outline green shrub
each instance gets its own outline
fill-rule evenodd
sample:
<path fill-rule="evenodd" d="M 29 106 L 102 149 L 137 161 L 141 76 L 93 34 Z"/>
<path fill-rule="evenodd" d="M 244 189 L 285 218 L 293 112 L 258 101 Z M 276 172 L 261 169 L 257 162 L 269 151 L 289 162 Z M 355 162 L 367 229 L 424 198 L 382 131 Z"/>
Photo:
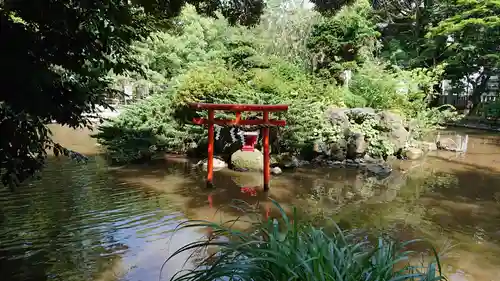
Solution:
<path fill-rule="evenodd" d="M 454 107 L 450 105 L 442 105 L 442 106 L 429 109 L 424 109 L 414 114 L 409 123 L 409 128 L 413 139 L 421 139 L 433 133 L 438 129 L 442 129 L 445 122 L 450 121 L 457 121 L 460 117 Z"/>
<path fill-rule="evenodd" d="M 411 71 L 399 69 L 382 61 L 373 58 L 364 62 L 364 64 L 355 71 L 352 80 L 349 84 L 349 90 L 344 96 L 347 107 L 370 107 L 382 110 L 389 110 L 402 116 L 408 121 L 407 124 L 412 134 L 412 138 L 417 139 L 421 139 L 427 134 L 439 128 L 444 122 L 456 119 L 458 115 L 454 107 L 447 105 L 436 108 L 428 108 L 428 102 L 432 94 L 432 90 L 434 85 L 439 82 L 439 78 L 442 72 L 441 68 L 431 69 L 415 69 Z M 377 144 L 377 138 L 373 138 L 373 144 Z"/>
<path fill-rule="evenodd" d="M 148 98 L 128 107 L 115 119 L 110 122 L 106 123 L 98 128 L 99 132 L 94 135 L 98 142 L 106 148 L 111 160 L 118 163 L 138 161 L 149 158 L 158 152 L 181 152 L 185 150 L 186 144 L 193 135 L 196 139 L 196 133 L 201 136 L 204 128 L 188 127 L 175 118 L 171 99 L 169 94 L 156 94 Z"/>
<path fill-rule="evenodd" d="M 345 94 L 344 98 L 344 102 L 347 107 L 350 108 L 363 107 L 367 107 L 368 103 L 368 102 L 364 97 L 351 93 L 353 92 L 347 91 Z"/>
<path fill-rule="evenodd" d="M 340 32 L 336 35 L 348 37 L 333 40 L 356 45 L 356 58 L 344 58 L 342 62 L 358 62 L 352 67 L 353 77 L 347 87 L 337 86 L 334 79 L 313 75 L 301 64 L 292 63 L 282 57 L 278 57 L 262 52 L 261 41 L 249 30 L 236 26 L 230 26 L 222 19 L 208 19 L 197 15 L 191 7 L 185 10 L 173 32 L 157 32 L 143 42 L 136 44 L 137 56 L 144 64 L 147 82 L 154 85 L 154 94 L 145 100 L 130 106 L 116 119 L 101 127 L 97 138 L 109 151 L 112 159 L 118 162 L 133 161 L 148 157 L 157 152 L 184 152 L 188 141 L 199 143 L 206 138 L 203 127 L 189 124 L 194 116 L 207 117 L 205 112 L 195 112 L 187 106 L 192 102 L 243 104 L 289 104 L 289 111 L 278 115 L 287 121 L 287 126 L 280 129 L 272 151 L 283 151 L 298 152 L 317 141 L 325 143 L 336 142 L 343 134 L 326 119 L 325 112 L 329 107 L 372 107 L 376 109 L 387 109 L 401 114 L 407 119 L 413 120 L 415 136 L 419 136 L 442 120 L 442 111 L 427 110 L 426 97 L 433 84 L 437 82 L 435 72 L 422 70 L 406 71 L 395 68 L 373 57 L 368 50 L 372 50 L 372 40 L 376 35 L 370 22 L 366 17 L 367 7 L 363 1 L 355 6 L 344 10 L 330 21 Z M 391 154 L 389 147 L 374 126 L 367 125 L 359 130 L 371 135 L 369 151 L 377 155 Z M 317 26 L 314 35 L 318 47 L 323 43 L 333 44 L 327 30 Z M 328 49 L 333 56 L 344 49 L 336 45 Z M 233 113 L 217 112 L 217 118 L 232 117 Z M 142 82 L 137 73 L 128 78 Z M 348 27 L 341 29 L 343 22 L 349 23 Z"/>
<path fill-rule="evenodd" d="M 499 100 L 495 100 L 497 101 L 490 102 L 484 105 L 483 109 L 482 107 L 483 114 L 485 118 L 490 118 L 496 120 L 500 118 L 500 102 Z"/>
<path fill-rule="evenodd" d="M 212 65 L 202 69 L 196 68 L 186 73 L 187 78 L 183 77 L 176 80 L 180 83 L 175 87 L 176 91 L 174 98 L 176 110 L 185 110 L 187 103 L 192 102 L 198 102 L 244 104 L 289 104 L 289 111 L 280 115 L 287 121 L 287 127 L 280 129 L 279 150 L 298 151 L 309 143 L 319 139 L 326 141 L 333 129 L 324 114 L 328 107 L 342 105 L 342 92 L 336 87 L 321 84 L 312 77 L 306 74 L 296 66 L 276 58 L 269 58 L 269 68 L 235 69 L 236 70 L 220 69 Z M 234 84 L 237 78 L 239 83 Z M 183 115 L 189 114 L 183 111 Z M 228 117 L 222 114 L 221 117 Z M 311 128 L 315 128 L 314 132 Z"/>
<path fill-rule="evenodd" d="M 336 86 L 309 75 L 302 68 L 278 58 L 258 55 L 252 48 L 249 42 L 238 39 L 220 58 L 194 65 L 170 81 L 170 88 L 128 108 L 119 118 L 102 128 L 102 133 L 97 135 L 102 144 L 109 148 L 110 153 L 115 161 L 121 162 L 149 156 L 152 150 L 156 152 L 168 151 L 183 152 L 188 140 L 198 143 L 206 138 L 203 127 L 189 124 L 194 116 L 207 117 L 205 112 L 196 113 L 188 107 L 188 103 L 195 102 L 241 104 L 289 104 L 289 111 L 278 116 L 287 120 L 287 127 L 281 128 L 273 152 L 299 152 L 317 141 L 328 143 L 336 141 L 343 136 L 339 128 L 332 125 L 324 114 L 329 107 L 372 107 L 376 109 L 389 109 L 398 113 L 411 120 L 413 136 L 420 137 L 425 130 L 435 129 L 430 124 L 438 124 L 442 119 L 442 110 L 426 110 L 425 95 L 410 72 L 392 70 L 382 63 L 367 62 L 356 71 L 348 88 Z M 391 146 L 374 124 L 365 123 L 354 126 L 353 131 L 357 130 L 370 137 L 368 152 L 372 155 L 392 155 Z M 117 127 L 128 132 L 118 135 L 105 134 L 105 130 L 117 131 Z M 217 118 L 232 118 L 232 113 L 218 112 Z M 397 92 L 403 85 L 406 92 Z M 145 138 L 146 130 L 151 135 Z"/>
<path fill-rule="evenodd" d="M 333 16 L 325 17 L 318 23 L 313 26 L 312 30 L 307 43 L 307 47 L 315 59 L 315 71 L 322 76 L 326 74 L 326 78 L 334 77 L 338 81 L 340 72 L 347 68 L 354 69 L 368 58 L 372 56 L 372 52 L 376 49 L 377 39 L 380 35 L 374 23 L 370 18 L 370 14 L 372 9 L 368 1 L 360 0 L 351 5 L 346 6 Z"/>
<path fill-rule="evenodd" d="M 425 266 L 410 265 L 409 259 L 412 252 L 405 248 L 416 240 L 400 243 L 380 237 L 374 244 L 361 239 L 348 231 L 343 231 L 338 228 L 334 231 L 318 228 L 297 219 L 295 214 L 291 221 L 279 205 L 275 203 L 281 212 L 280 220 L 261 221 L 257 215 L 251 230 L 245 233 L 231 228 L 235 221 L 219 224 L 202 221 L 189 221 L 181 225 L 180 229 L 207 227 L 213 229 L 213 237 L 188 244 L 173 254 L 169 259 L 184 252 L 190 253 L 194 250 L 203 250 L 209 247 L 218 247 L 218 252 L 202 259 L 194 269 L 179 272 L 173 280 L 203 281 L 222 280 L 250 280 L 254 281 L 283 280 L 316 280 L 329 281 L 340 280 L 357 281 L 361 280 L 374 281 L 418 280 L 423 281 L 444 280 L 437 255 Z M 213 238 L 224 237 L 228 238 L 227 243 Z"/>
<path fill-rule="evenodd" d="M 403 108 L 408 102 L 407 95 L 404 93 L 398 93 L 398 89 L 407 86 L 404 80 L 394 72 L 385 69 L 386 65 L 371 61 L 364 63 L 355 73 L 349 86 L 350 91 L 355 95 L 365 101 L 365 106 L 377 109 L 388 109 Z"/>
<path fill-rule="evenodd" d="M 189 70 L 183 75 L 176 78 L 172 86 L 173 90 L 173 107 L 180 108 L 186 106 L 192 102 L 197 102 L 216 103 L 223 100 L 233 100 L 237 99 L 234 89 L 240 84 L 237 78 L 237 73 L 226 68 L 225 65 L 212 62 L 210 64 L 193 68 Z"/>
<path fill-rule="evenodd" d="M 100 128 L 101 132 L 96 135 L 100 143 L 107 147 L 113 159 L 119 162 L 135 161 L 140 156 L 149 155 L 152 146 L 157 151 L 173 151 L 182 152 L 188 140 L 198 143 L 206 137 L 201 126 L 189 125 L 194 116 L 207 117 L 205 112 L 194 113 L 187 104 L 194 102 L 242 104 L 290 104 L 290 111 L 280 115 L 287 121 L 287 126 L 280 130 L 277 151 L 298 151 L 315 140 L 328 140 L 333 129 L 325 117 L 324 113 L 328 107 L 342 105 L 342 92 L 337 87 L 322 83 L 299 68 L 278 58 L 270 57 L 265 58 L 266 64 L 255 64 L 261 57 L 254 54 L 248 46 L 244 46 L 245 52 L 229 51 L 221 58 L 194 66 L 171 80 L 169 90 L 155 94 L 149 98 L 129 107 L 117 119 Z M 232 113 L 218 112 L 216 117 L 223 118 L 232 117 Z M 127 131 L 123 134 L 106 133 L 118 130 Z M 242 50 L 242 41 L 232 47 Z M 155 137 L 144 137 L 145 130 Z M 141 141 L 133 139 L 140 136 Z"/>

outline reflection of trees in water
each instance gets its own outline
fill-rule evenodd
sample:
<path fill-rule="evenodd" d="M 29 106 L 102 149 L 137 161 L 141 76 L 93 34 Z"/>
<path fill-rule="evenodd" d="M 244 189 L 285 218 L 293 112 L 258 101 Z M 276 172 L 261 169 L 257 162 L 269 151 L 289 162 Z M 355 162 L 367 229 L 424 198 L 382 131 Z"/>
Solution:
<path fill-rule="evenodd" d="M 313 183 L 312 191 L 308 199 L 311 212 L 317 217 L 335 218 L 336 221 L 353 228 L 374 229 L 389 229 L 398 225 L 425 227 L 431 227 L 432 223 L 424 219 L 428 211 L 424 205 L 418 199 L 427 192 L 438 189 L 456 186 L 457 178 L 450 174 L 434 172 L 429 170 L 418 169 L 409 173 L 401 173 L 395 172 L 389 177 L 381 180 L 373 177 L 366 177 L 361 174 L 343 181 L 330 181 L 322 179 L 316 179 Z"/>
<path fill-rule="evenodd" d="M 145 210 L 157 210 L 157 201 L 138 200 L 139 190 L 118 186 L 101 167 L 101 159 L 92 159 L 87 165 L 72 163 L 59 159 L 50 162 L 41 179 L 18 189 L 13 195 L 6 192 L 0 195 L 0 209 L 4 217 L 0 227 L 0 279 L 12 281 L 21 280 L 25 281 L 36 280 L 93 280 L 95 274 L 105 269 L 115 253 L 126 250 L 127 246 L 119 242 L 117 222 L 135 215 L 145 214 Z"/>
<path fill-rule="evenodd" d="M 328 180 L 318 178 L 312 181 L 311 192 L 308 199 L 313 203 L 317 203 L 327 205 L 343 207 L 344 204 L 349 204 L 363 202 L 371 198 L 376 197 L 383 198 L 388 188 L 389 189 L 400 189 L 397 184 L 398 178 L 394 177 L 389 179 L 380 180 L 373 177 L 366 177 L 361 174 L 353 176 L 342 181 Z"/>

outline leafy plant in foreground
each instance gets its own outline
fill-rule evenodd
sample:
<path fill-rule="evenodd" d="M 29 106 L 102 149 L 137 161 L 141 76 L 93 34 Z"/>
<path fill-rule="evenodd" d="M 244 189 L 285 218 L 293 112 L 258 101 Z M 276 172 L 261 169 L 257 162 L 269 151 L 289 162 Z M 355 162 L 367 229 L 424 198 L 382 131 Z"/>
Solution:
<path fill-rule="evenodd" d="M 408 259 L 413 252 L 405 250 L 406 246 L 417 241 L 399 243 L 379 237 L 377 244 L 359 240 L 354 234 L 337 228 L 331 232 L 296 220 L 297 216 L 294 211 L 294 220 L 290 220 L 278 203 L 272 202 L 281 212 L 280 220 L 257 221 L 253 223 L 254 231 L 242 232 L 230 228 L 236 221 L 220 224 L 203 221 L 190 221 L 181 225 L 179 229 L 209 227 L 213 229 L 213 236 L 218 237 L 223 236 L 229 238 L 227 242 L 221 242 L 210 238 L 191 243 L 176 251 L 167 261 L 184 252 L 204 249 L 210 246 L 218 246 L 219 252 L 203 259 L 194 269 L 182 271 L 175 275 L 172 280 L 251 280 L 255 281 L 264 280 L 347 280 L 351 281 L 369 280 L 392 281 L 401 280 L 442 280 L 440 263 L 434 250 L 435 259 L 426 266 L 414 266 L 409 264 Z"/>

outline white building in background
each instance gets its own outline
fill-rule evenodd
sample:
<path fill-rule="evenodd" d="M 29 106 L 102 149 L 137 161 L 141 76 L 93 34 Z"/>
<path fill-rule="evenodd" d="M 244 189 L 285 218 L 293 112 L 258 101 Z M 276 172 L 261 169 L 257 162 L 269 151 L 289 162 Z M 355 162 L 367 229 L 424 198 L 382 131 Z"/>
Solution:
<path fill-rule="evenodd" d="M 471 98 L 473 89 L 473 85 L 467 82 L 465 78 L 462 81 L 464 90 L 461 92 L 452 91 L 452 87 L 449 80 L 442 80 L 442 92 L 440 94 L 439 104 L 450 104 L 457 107 L 464 107 L 469 99 Z M 484 103 L 495 101 L 498 97 L 500 93 L 500 80 L 499 76 L 492 76 L 487 83 L 485 92 L 481 94 L 481 102 Z M 477 74 L 476 77 L 471 78 L 477 78 Z"/>
<path fill-rule="evenodd" d="M 133 96 L 134 89 L 132 84 L 128 84 L 128 83 L 123 86 L 123 91 L 124 95 L 123 96 L 123 100 L 124 104 L 127 104 L 132 100 Z"/>
<path fill-rule="evenodd" d="M 443 80 L 441 85 L 442 93 L 440 93 L 440 97 L 439 104 L 450 104 L 457 107 L 464 107 L 472 95 L 473 89 L 473 85 L 466 80 L 465 76 L 461 81 L 463 85 L 463 91 L 458 93 L 456 91 L 452 91 L 452 87 L 450 84 L 450 80 Z M 487 83 L 485 92 L 481 94 L 481 103 L 495 101 L 498 95 L 500 94 L 499 89 L 499 83 L 500 81 L 499 76 L 491 76 Z M 452 44 L 454 41 L 454 37 L 448 36 L 447 40 L 447 44 Z M 470 76 L 469 78 L 473 80 L 478 77 L 479 73 L 477 73 Z"/>

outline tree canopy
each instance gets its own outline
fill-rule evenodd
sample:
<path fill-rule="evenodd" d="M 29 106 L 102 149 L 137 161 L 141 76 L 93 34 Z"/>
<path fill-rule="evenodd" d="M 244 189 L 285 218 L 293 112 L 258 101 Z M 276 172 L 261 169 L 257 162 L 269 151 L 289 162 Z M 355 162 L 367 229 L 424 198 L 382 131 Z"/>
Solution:
<path fill-rule="evenodd" d="M 296 123 L 304 123 L 304 134 L 288 135 L 289 140 L 303 143 L 322 136 L 307 130 L 306 126 L 329 127 L 317 119 L 329 105 L 370 106 L 380 109 L 401 110 L 407 118 L 428 117 L 437 111 L 428 111 L 428 100 L 441 90 L 439 80 L 448 79 L 457 91 L 463 91 L 464 81 L 473 87 L 473 97 L 478 100 L 490 78 L 498 74 L 500 37 L 500 5 L 497 0 L 442 0 L 312 1 L 314 8 L 310 9 L 300 0 L 207 1 L 203 0 L 175 1 L 145 0 L 124 1 L 42 0 L 33 2 L 25 0 L 5 0 L 0 3 L 0 58 L 6 71 L 0 78 L 3 87 L 0 104 L 0 176 L 4 184 L 13 185 L 26 179 L 42 167 L 48 149 L 55 149 L 56 154 L 71 152 L 52 142 L 46 125 L 51 122 L 74 127 L 89 126 L 89 116 L 99 108 L 108 108 L 107 96 L 118 93 L 113 86 L 121 79 L 159 86 L 153 90 L 157 104 L 138 105 L 144 113 L 158 105 L 163 110 L 168 101 L 168 112 L 176 115 L 182 101 L 191 98 L 232 102 L 250 100 L 289 102 L 294 105 Z M 172 125 L 180 120 L 170 115 L 163 124 L 155 123 L 148 129 L 155 128 L 175 146 L 185 137 L 185 128 Z M 316 105 L 313 119 L 302 119 L 308 103 Z M 352 71 L 352 83 L 344 87 L 346 70 Z M 121 120 L 135 119 L 125 113 Z M 153 111 L 144 116 L 156 116 Z M 182 10 L 189 3 L 192 8 Z M 207 93 L 203 99 L 198 93 Z M 166 90 L 163 85 L 173 86 Z"/>
<path fill-rule="evenodd" d="M 0 60 L 5 71 L 0 77 L 2 88 L 0 104 L 0 177 L 5 185 L 14 185 L 33 175 L 43 165 L 47 149 L 55 149 L 55 153 L 69 152 L 52 142 L 46 124 L 53 122 L 72 127 L 77 127 L 89 125 L 88 113 L 95 113 L 97 107 L 109 107 L 106 96 L 113 91 L 109 86 L 109 72 L 119 74 L 128 71 L 141 71 L 138 62 L 130 54 L 132 42 L 142 40 L 158 27 L 169 27 L 169 19 L 179 14 L 186 1 L 165 1 L 145 0 L 129 1 L 117 0 L 95 1 L 71 0 L 42 0 L 38 1 L 6 0 L 0 3 Z M 199 11 L 212 15 L 216 9 L 221 10 L 232 24 L 253 25 L 257 23 L 265 5 L 261 0 L 240 2 L 236 1 L 223 2 L 213 1 L 192 1 Z"/>
<path fill-rule="evenodd" d="M 445 72 L 447 77 L 457 84 L 462 78 L 474 88 L 472 93 L 475 103 L 479 102 L 480 95 L 484 92 L 488 81 L 493 76 L 499 74 L 500 62 L 500 1 L 455 0 L 451 1 L 447 0 L 436 4 L 433 16 L 441 16 L 442 20 L 436 25 L 430 28 L 426 36 L 430 41 L 428 45 L 430 49 L 436 49 L 440 53 L 439 62 L 446 64 Z"/>
<path fill-rule="evenodd" d="M 415 0 L 401 1 L 385 0 L 376 2 L 376 10 L 382 25 L 382 38 L 386 57 L 390 58 L 393 62 L 405 67 L 435 67 L 439 65 L 444 66 L 444 78 L 450 81 L 455 91 L 460 92 L 465 91 L 464 87 L 472 87 L 472 97 L 477 102 L 486 89 L 486 85 L 491 77 L 498 74 L 498 49 L 500 45 L 499 28 L 499 1 L 437 0 Z"/>
<path fill-rule="evenodd" d="M 141 59 L 153 95 L 129 107 L 115 119 L 100 127 L 96 136 L 112 160 L 119 162 L 141 161 L 165 152 L 186 152 L 193 142 L 201 147 L 207 136 L 202 127 L 190 124 L 194 113 L 185 105 L 189 102 L 227 103 L 290 104 L 289 111 L 280 116 L 287 120 L 287 126 L 279 130 L 272 142 L 272 152 L 302 153 L 306 155 L 315 143 L 332 143 L 345 141 L 344 130 L 329 121 L 325 114 L 328 109 L 338 107 L 369 107 L 381 111 L 396 111 L 408 120 L 421 120 L 421 126 L 413 126 L 412 131 L 415 136 L 434 123 L 427 117 L 433 117 L 434 111 L 427 110 L 425 98 L 429 89 L 435 84 L 439 73 L 420 69 L 404 70 L 396 67 L 376 56 L 378 31 L 370 14 L 370 6 L 367 2 L 361 1 L 354 5 L 345 7 L 333 15 L 319 19 L 316 24 L 303 23 L 303 19 L 315 19 L 317 12 L 310 10 L 300 10 L 293 14 L 282 15 L 288 11 L 277 5 L 275 11 L 267 11 L 261 24 L 251 30 L 239 26 L 229 26 L 223 18 L 213 19 L 196 14 L 190 7 L 185 8 L 178 20 L 183 24 L 174 30 L 159 31 L 143 41 L 135 44 L 136 56 Z M 396 151 L 375 120 L 366 121 L 362 118 L 351 128 L 369 136 L 368 149 L 372 155 L 391 155 Z M 353 76 L 348 86 L 343 84 L 338 74 L 346 69 L 352 70 Z M 131 73 L 115 80 L 127 79 L 133 83 L 145 83 Z M 297 37 L 308 29 L 307 38 Z M 313 62 L 322 57 L 322 65 Z M 278 32 L 286 27 L 288 32 Z M 291 57 L 290 53 L 302 58 Z M 216 151 L 224 153 L 223 149 Z"/>

